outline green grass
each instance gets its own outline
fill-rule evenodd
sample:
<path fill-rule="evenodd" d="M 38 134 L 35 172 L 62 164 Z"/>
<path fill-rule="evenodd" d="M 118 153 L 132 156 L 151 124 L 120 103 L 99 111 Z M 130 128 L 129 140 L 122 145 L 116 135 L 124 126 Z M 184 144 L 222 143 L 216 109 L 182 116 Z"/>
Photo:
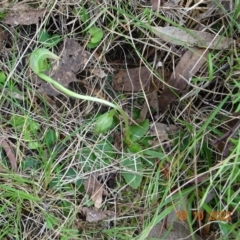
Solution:
<path fill-rule="evenodd" d="M 222 151 L 213 147 L 212 142 L 219 138 L 230 128 L 228 124 L 233 120 L 237 121 L 240 103 L 239 94 L 239 55 L 237 46 L 227 50 L 211 50 L 206 64 L 192 78 L 190 84 L 172 104 L 168 111 L 159 115 L 156 122 L 178 125 L 178 132 L 168 132 L 169 141 L 162 143 L 161 136 L 151 136 L 149 130 L 151 124 L 156 116 L 156 112 L 148 106 L 150 112 L 142 122 L 138 122 L 139 112 L 147 98 L 148 92 L 134 93 L 115 92 L 110 83 L 118 70 L 143 66 L 147 66 L 160 81 L 164 81 L 166 71 L 172 73 L 181 57 L 180 51 L 188 50 L 189 46 L 174 46 L 168 43 L 159 41 L 151 31 L 151 26 L 164 26 L 168 24 L 189 31 L 188 26 L 197 26 L 197 16 L 185 17 L 186 22 L 181 25 L 179 21 L 183 10 L 169 10 L 161 8 L 160 13 L 153 12 L 149 6 L 132 1 L 104 1 L 100 4 L 96 1 L 79 1 L 71 4 L 56 2 L 54 4 L 42 3 L 41 7 L 48 9 L 49 13 L 39 25 L 4 27 L 7 38 L 0 56 L 0 127 L 1 137 L 7 141 L 17 159 L 18 170 L 14 172 L 5 149 L 0 143 L 0 202 L 0 239 L 145 239 L 153 227 L 164 219 L 177 208 L 186 212 L 186 221 L 191 233 L 196 232 L 200 235 L 202 229 L 212 221 L 208 235 L 211 231 L 216 235 L 216 239 L 239 239 L 240 187 L 240 166 L 239 156 L 240 152 L 239 129 L 228 140 L 229 152 L 225 157 Z M 110 116 L 111 124 L 100 133 L 95 131 L 100 119 L 112 109 L 100 104 L 62 96 L 50 97 L 37 92 L 39 87 L 29 66 L 29 58 L 33 49 L 46 48 L 57 54 L 59 45 L 67 37 L 75 40 L 90 53 L 86 68 L 76 75 L 80 81 L 68 86 L 75 93 L 97 97 L 96 92 L 103 94 L 114 104 L 122 108 L 129 115 L 131 146 L 124 143 L 125 132 L 123 120 L 119 115 Z M 94 204 L 83 184 L 90 175 L 95 175 L 108 193 L 104 198 L 100 209 L 103 213 L 107 210 L 114 212 L 115 217 L 96 222 L 87 222 L 82 208 L 92 208 Z M 226 26 L 220 33 L 228 37 L 238 39 L 239 1 L 235 1 L 235 7 L 231 15 L 218 1 L 214 2 L 222 11 L 219 18 L 208 16 L 201 23 L 217 34 L 222 26 Z M 92 69 L 102 69 L 108 76 L 102 79 L 98 76 L 90 73 Z M 202 212 L 204 216 L 203 221 L 196 221 L 193 216 Z M 163 62 L 163 71 L 156 71 L 157 62 Z M 82 82 L 87 82 L 87 89 Z M 190 19 L 195 19 L 192 25 Z M 32 6 L 37 8 L 38 4 Z"/>

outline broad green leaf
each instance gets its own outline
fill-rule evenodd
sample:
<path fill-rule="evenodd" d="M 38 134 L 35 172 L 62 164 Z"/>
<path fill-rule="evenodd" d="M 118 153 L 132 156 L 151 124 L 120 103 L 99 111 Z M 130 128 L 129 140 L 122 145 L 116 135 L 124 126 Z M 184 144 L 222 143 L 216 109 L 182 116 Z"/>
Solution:
<path fill-rule="evenodd" d="M 46 41 L 50 38 L 51 38 L 51 35 L 45 30 L 47 29 L 42 29 L 39 33 L 39 40 L 38 38 L 39 42 L 44 43 Z"/>
<path fill-rule="evenodd" d="M 134 125 L 130 126 L 130 131 L 131 137 L 130 135 L 132 142 L 136 142 L 142 138 L 147 132 L 149 128 L 149 120 L 145 120 L 138 125 Z"/>
<path fill-rule="evenodd" d="M 56 131 L 55 131 L 52 129 L 48 129 L 48 130 L 44 136 L 44 141 L 47 146 L 48 147 L 52 146 L 57 140 L 57 136 Z"/>
<path fill-rule="evenodd" d="M 30 119 L 29 122 L 28 127 L 27 127 L 29 131 L 34 132 L 35 132 L 40 129 L 40 124 L 39 123 L 35 121 Z"/>
<path fill-rule="evenodd" d="M 68 216 L 72 208 L 72 205 L 70 201 L 63 200 L 60 202 L 61 208 L 63 211 L 65 216 Z"/>
<path fill-rule="evenodd" d="M 13 115 L 10 119 L 9 121 L 12 126 L 16 128 L 22 127 L 24 124 L 26 120 L 27 119 L 23 116 L 21 116 Z"/>
<path fill-rule="evenodd" d="M 83 7 L 82 7 L 79 14 L 80 16 L 81 21 L 84 23 L 89 19 L 89 14 L 87 13 L 87 9 Z"/>
<path fill-rule="evenodd" d="M 30 142 L 28 144 L 28 148 L 34 150 L 34 149 L 38 149 L 39 147 L 39 143 L 35 141 Z"/>
<path fill-rule="evenodd" d="M 46 47 L 52 47 L 57 45 L 61 40 L 60 36 L 57 34 L 52 35 L 52 36 L 44 29 L 40 31 L 39 38 L 39 42 L 40 42 Z"/>
<path fill-rule="evenodd" d="M 4 71 L 0 71 L 0 83 L 4 83 L 6 79 L 6 75 L 5 75 Z"/>
<path fill-rule="evenodd" d="M 143 152 L 143 156 L 144 155 L 155 158 L 160 158 L 161 159 L 165 157 L 166 155 L 163 153 L 159 151 L 148 150 L 144 150 Z"/>
<path fill-rule="evenodd" d="M 98 151 L 96 152 L 100 151 L 98 152 L 104 156 L 102 157 L 108 157 L 112 158 L 115 157 L 115 152 L 112 145 L 108 142 L 104 140 L 101 141 L 96 144 L 96 150 L 94 149 L 95 152 Z"/>
<path fill-rule="evenodd" d="M 23 126 L 25 126 L 25 130 L 30 132 L 33 133 L 37 131 L 40 127 L 39 123 L 33 120 L 28 117 L 22 116 L 13 115 L 10 119 L 9 121 L 11 125 L 15 128 L 19 128 L 17 129 L 22 130 Z"/>
<path fill-rule="evenodd" d="M 135 153 L 141 152 L 142 150 L 141 146 L 137 143 L 132 143 L 134 144 L 130 144 L 132 145 L 128 148 L 130 152 Z"/>
<path fill-rule="evenodd" d="M 89 42 L 87 45 L 87 47 L 91 49 L 96 47 L 100 44 L 99 43 L 95 43 Z"/>
<path fill-rule="evenodd" d="M 33 138 L 31 136 L 30 130 L 29 132 L 26 128 L 23 133 L 23 137 L 24 141 L 29 141 L 27 142 L 32 141 L 33 141 Z"/>
<path fill-rule="evenodd" d="M 53 230 L 54 229 L 54 225 L 55 227 L 58 223 L 59 219 L 57 218 L 52 214 L 48 214 L 46 217 L 46 227 L 49 229 Z"/>
<path fill-rule="evenodd" d="M 39 169 L 41 165 L 39 161 L 35 159 L 32 158 L 28 158 L 22 162 L 22 170 L 34 169 L 35 170 Z"/>
<path fill-rule="evenodd" d="M 96 27 L 91 27 L 93 28 L 90 28 L 88 32 L 91 36 L 91 43 L 96 44 L 94 43 L 99 43 L 103 37 L 103 32 L 100 28 Z"/>
<path fill-rule="evenodd" d="M 81 22 L 86 23 L 86 22 L 89 18 L 89 14 L 87 13 L 87 9 L 84 7 L 80 7 L 82 8 L 77 8 L 73 9 L 73 13 L 75 16 L 79 16 L 81 21 Z"/>
<path fill-rule="evenodd" d="M 136 189 L 140 186 L 142 179 L 142 165 L 141 158 L 138 158 L 134 160 L 132 159 L 126 158 L 122 160 L 121 163 L 122 168 L 124 168 L 121 172 L 121 174 L 124 178 L 127 184 L 129 184 L 132 188 Z"/>

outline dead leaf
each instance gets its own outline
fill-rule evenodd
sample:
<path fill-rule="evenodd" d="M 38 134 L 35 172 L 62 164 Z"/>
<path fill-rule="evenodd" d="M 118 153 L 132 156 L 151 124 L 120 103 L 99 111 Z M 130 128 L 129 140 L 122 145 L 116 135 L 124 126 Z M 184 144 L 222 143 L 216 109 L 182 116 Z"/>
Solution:
<path fill-rule="evenodd" d="M 182 203 L 175 206 L 173 211 L 170 212 L 165 219 L 153 227 L 148 235 L 147 239 L 150 238 L 163 239 L 163 235 L 165 240 L 176 240 L 181 239 L 188 240 L 192 240 L 193 238 L 197 240 L 204 240 L 196 234 L 192 233 L 185 222 L 188 220 L 179 220 L 179 218 L 177 214 L 178 211 L 182 211 L 187 213 L 187 211 L 185 211 L 186 207 Z M 185 202 L 186 204 L 187 202 L 187 198 Z M 186 214 L 186 219 L 187 219 L 187 215 Z"/>
<path fill-rule="evenodd" d="M 21 3 L 16 3 L 9 9 L 7 14 L 5 18 L 2 21 L 2 22 L 13 26 L 20 25 L 27 25 L 36 24 L 39 22 L 39 18 L 42 18 L 44 15 L 45 10 L 43 9 L 35 9 L 31 7 L 25 3 L 23 3 L 19 2 Z"/>
<path fill-rule="evenodd" d="M 155 77 L 151 72 L 146 66 L 141 66 L 143 67 L 133 68 L 134 69 L 121 70 L 117 73 L 113 81 L 113 89 L 117 91 L 132 92 L 137 92 L 142 91 L 142 89 L 141 84 L 142 86 L 145 91 L 149 91 L 153 84 L 159 88 L 161 84 L 161 81 L 155 78 Z"/>
<path fill-rule="evenodd" d="M 51 77 L 62 85 L 67 88 L 71 82 L 78 81 L 76 77 L 76 73 L 80 70 L 82 70 L 88 60 L 88 55 L 87 53 L 75 40 L 71 39 L 66 39 L 64 44 L 61 45 L 59 49 L 59 54 L 60 58 L 59 62 L 57 62 L 53 63 L 52 67 L 52 71 L 54 72 L 51 76 Z M 60 92 L 58 91 L 49 84 L 41 79 L 37 78 L 37 80 L 41 85 L 39 89 L 38 88 L 38 92 L 48 94 L 46 95 L 52 96 L 56 96 L 60 94 Z M 45 74 L 50 75 L 50 71 Z"/>
<path fill-rule="evenodd" d="M 3 29 L 0 25 L 0 49 L 2 49 L 3 45 L 3 43 L 5 39 L 5 37 L 6 37 Z"/>
<path fill-rule="evenodd" d="M 181 239 L 188 240 L 192 240 L 194 235 L 195 238 L 193 239 L 198 240 L 203 240 L 201 237 L 196 234 L 192 233 L 183 223 L 176 221 L 174 221 L 169 229 L 164 228 L 162 222 L 158 223 L 155 227 L 153 227 L 148 236 L 147 239 L 153 239 L 151 238 L 162 240 L 162 239 L 167 240 L 177 240 Z M 164 235 L 164 239 L 163 237 Z"/>
<path fill-rule="evenodd" d="M 172 124 L 168 125 L 163 123 L 157 122 L 158 123 L 151 124 L 150 131 L 150 135 L 153 136 L 158 136 L 162 142 L 163 141 L 169 140 L 168 135 L 169 132 L 176 132 L 179 128 L 177 126 Z"/>
<path fill-rule="evenodd" d="M 106 77 L 107 75 L 102 69 L 98 68 L 93 68 L 95 69 L 90 69 L 91 74 L 93 74 L 97 77 L 101 78 L 101 79 Z"/>
<path fill-rule="evenodd" d="M 96 208 L 90 208 L 84 207 L 81 209 L 82 211 L 86 216 L 86 221 L 91 223 L 93 222 L 97 222 L 103 220 L 107 218 L 113 218 L 115 216 L 115 212 L 108 210 L 102 211 Z"/>
<path fill-rule="evenodd" d="M 161 4 L 161 0 L 153 0 L 151 1 L 152 5 L 152 10 L 155 11 L 158 9 L 159 9 L 159 8 Z"/>
<path fill-rule="evenodd" d="M 141 109 L 140 116 L 137 120 L 138 124 L 139 123 L 146 119 L 148 111 L 149 111 L 149 107 L 151 107 L 156 111 L 156 115 L 158 118 L 159 114 L 159 108 L 158 95 L 158 91 L 152 88 L 150 93 L 147 93 L 146 98 L 147 98 L 143 105 Z"/>
<path fill-rule="evenodd" d="M 197 46 L 202 48 L 217 49 L 221 50 L 224 49 L 229 49 L 234 42 L 234 40 L 230 38 L 224 37 L 219 35 L 215 35 L 211 33 L 193 30 L 188 30 L 190 29 L 183 30 L 176 27 L 152 27 L 153 31 L 160 39 L 160 40 L 173 44 L 184 46 Z"/>
<path fill-rule="evenodd" d="M 156 78 L 152 73 L 145 65 L 141 67 L 125 70 L 120 70 L 116 75 L 113 81 L 113 89 L 117 91 L 130 92 L 138 92 L 144 90 L 146 94 L 147 99 L 143 106 L 139 120 L 140 122 L 140 119 L 144 120 L 146 116 L 149 109 L 148 105 L 154 109 L 155 110 L 156 110 L 158 116 L 159 111 L 158 94 L 158 90 L 163 87 L 163 84 L 161 80 Z M 167 72 L 165 70 L 163 74 L 164 76 Z"/>
<path fill-rule="evenodd" d="M 16 173 L 17 169 L 17 160 L 15 154 L 13 150 L 8 142 L 8 140 L 3 137 L 0 137 L 0 146 L 4 149 L 8 159 L 9 159 L 11 165 L 14 172 L 15 171 Z"/>
<path fill-rule="evenodd" d="M 90 197 L 90 199 L 94 202 L 94 206 L 97 208 L 100 208 L 102 203 L 102 198 L 104 195 L 108 195 L 107 191 L 105 190 L 103 185 L 98 181 L 94 175 L 90 175 L 89 178 L 84 181 L 84 185 L 86 192 Z"/>
<path fill-rule="evenodd" d="M 233 147 L 233 145 L 232 143 L 228 141 L 230 137 L 235 139 L 238 138 L 237 133 L 240 126 L 240 119 L 232 119 L 232 120 L 227 123 L 227 124 L 230 129 L 224 133 L 221 137 L 217 139 L 213 142 L 212 141 L 212 145 L 216 148 L 222 153 L 224 157 L 226 157 L 230 154 L 231 150 L 231 147 Z"/>
<path fill-rule="evenodd" d="M 165 111 L 169 105 L 171 103 L 176 99 L 178 95 L 180 95 L 187 85 L 187 81 L 197 72 L 206 61 L 207 59 L 208 51 L 207 51 L 203 49 L 196 48 L 192 48 L 192 49 L 185 52 L 185 53 L 180 60 L 176 67 L 175 71 L 171 76 L 167 84 L 174 88 L 172 89 L 168 88 L 166 85 L 160 97 L 159 102 L 160 107 L 162 111 Z"/>

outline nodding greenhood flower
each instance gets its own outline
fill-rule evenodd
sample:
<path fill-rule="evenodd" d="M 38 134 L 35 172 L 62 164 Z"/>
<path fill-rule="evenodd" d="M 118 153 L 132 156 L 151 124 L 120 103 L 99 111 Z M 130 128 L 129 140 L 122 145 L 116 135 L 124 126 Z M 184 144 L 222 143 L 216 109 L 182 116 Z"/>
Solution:
<path fill-rule="evenodd" d="M 91 101 L 106 105 L 114 109 L 109 112 L 102 115 L 97 121 L 96 128 L 95 132 L 99 133 L 100 132 L 104 132 L 109 129 L 112 123 L 116 110 L 120 113 L 123 118 L 125 125 L 125 136 L 124 141 L 128 146 L 132 144 L 130 137 L 129 123 L 127 115 L 123 109 L 119 106 L 113 103 L 106 100 L 95 97 L 82 95 L 74 92 L 66 88 L 62 85 L 44 73 L 48 69 L 47 58 L 58 60 L 59 58 L 58 56 L 48 50 L 43 48 L 39 48 L 32 53 L 30 57 L 30 67 L 34 72 L 39 77 L 63 93 L 71 97 L 73 97 L 88 101 Z"/>
<path fill-rule="evenodd" d="M 58 56 L 48 50 L 43 48 L 39 48 L 32 53 L 30 57 L 30 66 L 34 73 L 38 75 L 42 72 L 46 71 L 48 66 L 47 61 L 48 58 L 56 60 L 60 59 L 59 58 Z"/>
<path fill-rule="evenodd" d="M 108 112 L 103 114 L 97 118 L 95 129 L 95 133 L 98 134 L 102 133 L 107 132 L 112 125 L 113 121 L 113 118 L 116 113 L 116 111 L 114 110 L 112 110 Z"/>

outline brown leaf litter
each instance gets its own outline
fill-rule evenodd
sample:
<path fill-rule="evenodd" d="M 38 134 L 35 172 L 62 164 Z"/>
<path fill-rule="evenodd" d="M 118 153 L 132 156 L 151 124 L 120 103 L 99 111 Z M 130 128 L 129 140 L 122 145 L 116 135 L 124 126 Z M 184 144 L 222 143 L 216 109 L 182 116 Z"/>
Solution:
<path fill-rule="evenodd" d="M 169 105 L 169 104 L 173 102 L 182 92 L 188 84 L 189 81 L 192 76 L 200 69 L 203 64 L 207 61 L 208 51 L 204 49 L 195 48 L 191 48 L 193 49 L 187 50 L 178 63 L 175 69 L 170 78 L 167 82 L 167 84 L 171 86 L 173 88 L 169 88 L 169 87 L 165 85 L 165 87 L 160 97 L 159 101 L 159 105 L 162 111 L 168 110 L 167 109 Z"/>
<path fill-rule="evenodd" d="M 212 142 L 212 145 L 220 151 L 224 157 L 227 157 L 230 153 L 233 146 L 233 145 L 229 140 L 229 138 L 235 138 L 235 139 L 239 138 L 238 133 L 238 131 L 240 127 L 240 120 L 239 118 L 235 118 L 233 119 L 227 123 L 227 125 L 229 128 L 229 130 L 225 131 L 221 137 Z M 233 115 L 240 115 L 240 113 L 236 113 Z"/>
<path fill-rule="evenodd" d="M 96 208 L 90 208 L 84 207 L 80 210 L 86 215 L 86 221 L 90 223 L 97 222 L 101 221 L 108 218 L 113 218 L 115 216 L 115 212 L 113 211 L 107 210 L 103 210 L 103 211 Z"/>
<path fill-rule="evenodd" d="M 175 208 L 161 221 L 152 228 L 148 235 L 146 239 L 152 238 L 156 239 L 160 239 L 159 240 L 164 238 L 166 240 L 177 240 L 179 239 L 192 240 L 193 238 L 197 240 L 203 240 L 201 237 L 194 233 L 189 229 L 187 224 L 187 220 L 183 219 L 179 219 L 177 212 L 180 211 L 186 212 L 187 214 L 187 211 L 182 211 L 185 210 L 187 206 L 182 206 L 185 204 L 180 204 L 173 207 Z M 186 201 L 184 202 L 187 202 L 187 198 Z"/>
<path fill-rule="evenodd" d="M 108 193 L 104 188 L 103 184 L 102 184 L 97 180 L 96 176 L 92 175 L 90 175 L 84 182 L 84 186 L 87 194 L 91 197 L 90 198 L 94 203 L 95 208 L 97 208 L 97 209 L 101 207 L 102 203 L 103 196 L 107 196 L 108 194 Z"/>
<path fill-rule="evenodd" d="M 125 70 L 124 69 L 119 71 L 116 75 L 113 81 L 112 85 L 114 90 L 118 91 L 129 92 L 138 92 L 144 90 L 146 94 L 146 96 L 148 103 L 145 101 L 144 105 L 141 112 L 141 117 L 140 115 L 139 121 L 144 120 L 148 111 L 148 105 L 153 108 L 157 113 L 158 116 L 159 107 L 158 100 L 158 92 L 160 88 L 162 88 L 163 84 L 160 79 L 157 79 L 151 71 L 145 66 L 144 66 L 139 67 Z"/>
<path fill-rule="evenodd" d="M 114 90 L 118 91 L 129 92 L 138 92 L 144 90 L 148 92 L 153 86 L 157 86 L 155 87 L 158 88 L 161 86 L 161 81 L 156 78 L 149 69 L 145 66 L 141 66 L 141 67 L 124 70 L 121 70 L 118 72 L 113 80 L 113 84 L 112 85 Z"/>
<path fill-rule="evenodd" d="M 17 159 L 15 155 L 14 151 L 10 145 L 9 140 L 3 137 L 0 137 L 0 145 L 5 151 L 7 158 L 8 158 L 14 172 L 15 171 L 16 173 L 17 169 Z"/>
<path fill-rule="evenodd" d="M 152 136 L 158 136 L 161 141 L 166 141 L 170 140 L 168 136 L 168 133 L 171 132 L 175 132 L 179 129 L 176 125 L 172 124 L 170 124 L 168 125 L 163 123 L 157 122 L 152 124 L 151 123 L 150 132 L 149 134 Z"/>
<path fill-rule="evenodd" d="M 85 207 L 81 208 L 81 210 L 86 216 L 86 221 L 91 223 L 93 222 L 97 222 L 103 220 L 107 218 L 111 218 L 115 216 L 115 212 L 108 210 L 100 210 L 99 208 L 101 207 L 102 203 L 102 199 L 104 195 L 108 195 L 107 191 L 104 189 L 104 185 L 100 183 L 94 175 L 90 175 L 84 182 L 84 187 L 86 191 L 86 192 L 90 197 L 90 198 L 94 203 L 94 207 L 89 207 L 91 208 Z"/>
<path fill-rule="evenodd" d="M 6 38 L 3 28 L 0 26 L 0 48 L 1 50 L 3 46 L 3 42 L 4 42 Z"/>
<path fill-rule="evenodd" d="M 40 21 L 38 20 L 43 17 L 45 12 L 45 10 L 43 9 L 37 9 L 30 7 L 28 4 L 20 2 L 18 3 L 16 3 L 10 7 L 8 9 L 6 17 L 2 20 L 3 23 L 8 24 L 13 26 L 22 25 L 27 25 L 36 24 Z"/>

